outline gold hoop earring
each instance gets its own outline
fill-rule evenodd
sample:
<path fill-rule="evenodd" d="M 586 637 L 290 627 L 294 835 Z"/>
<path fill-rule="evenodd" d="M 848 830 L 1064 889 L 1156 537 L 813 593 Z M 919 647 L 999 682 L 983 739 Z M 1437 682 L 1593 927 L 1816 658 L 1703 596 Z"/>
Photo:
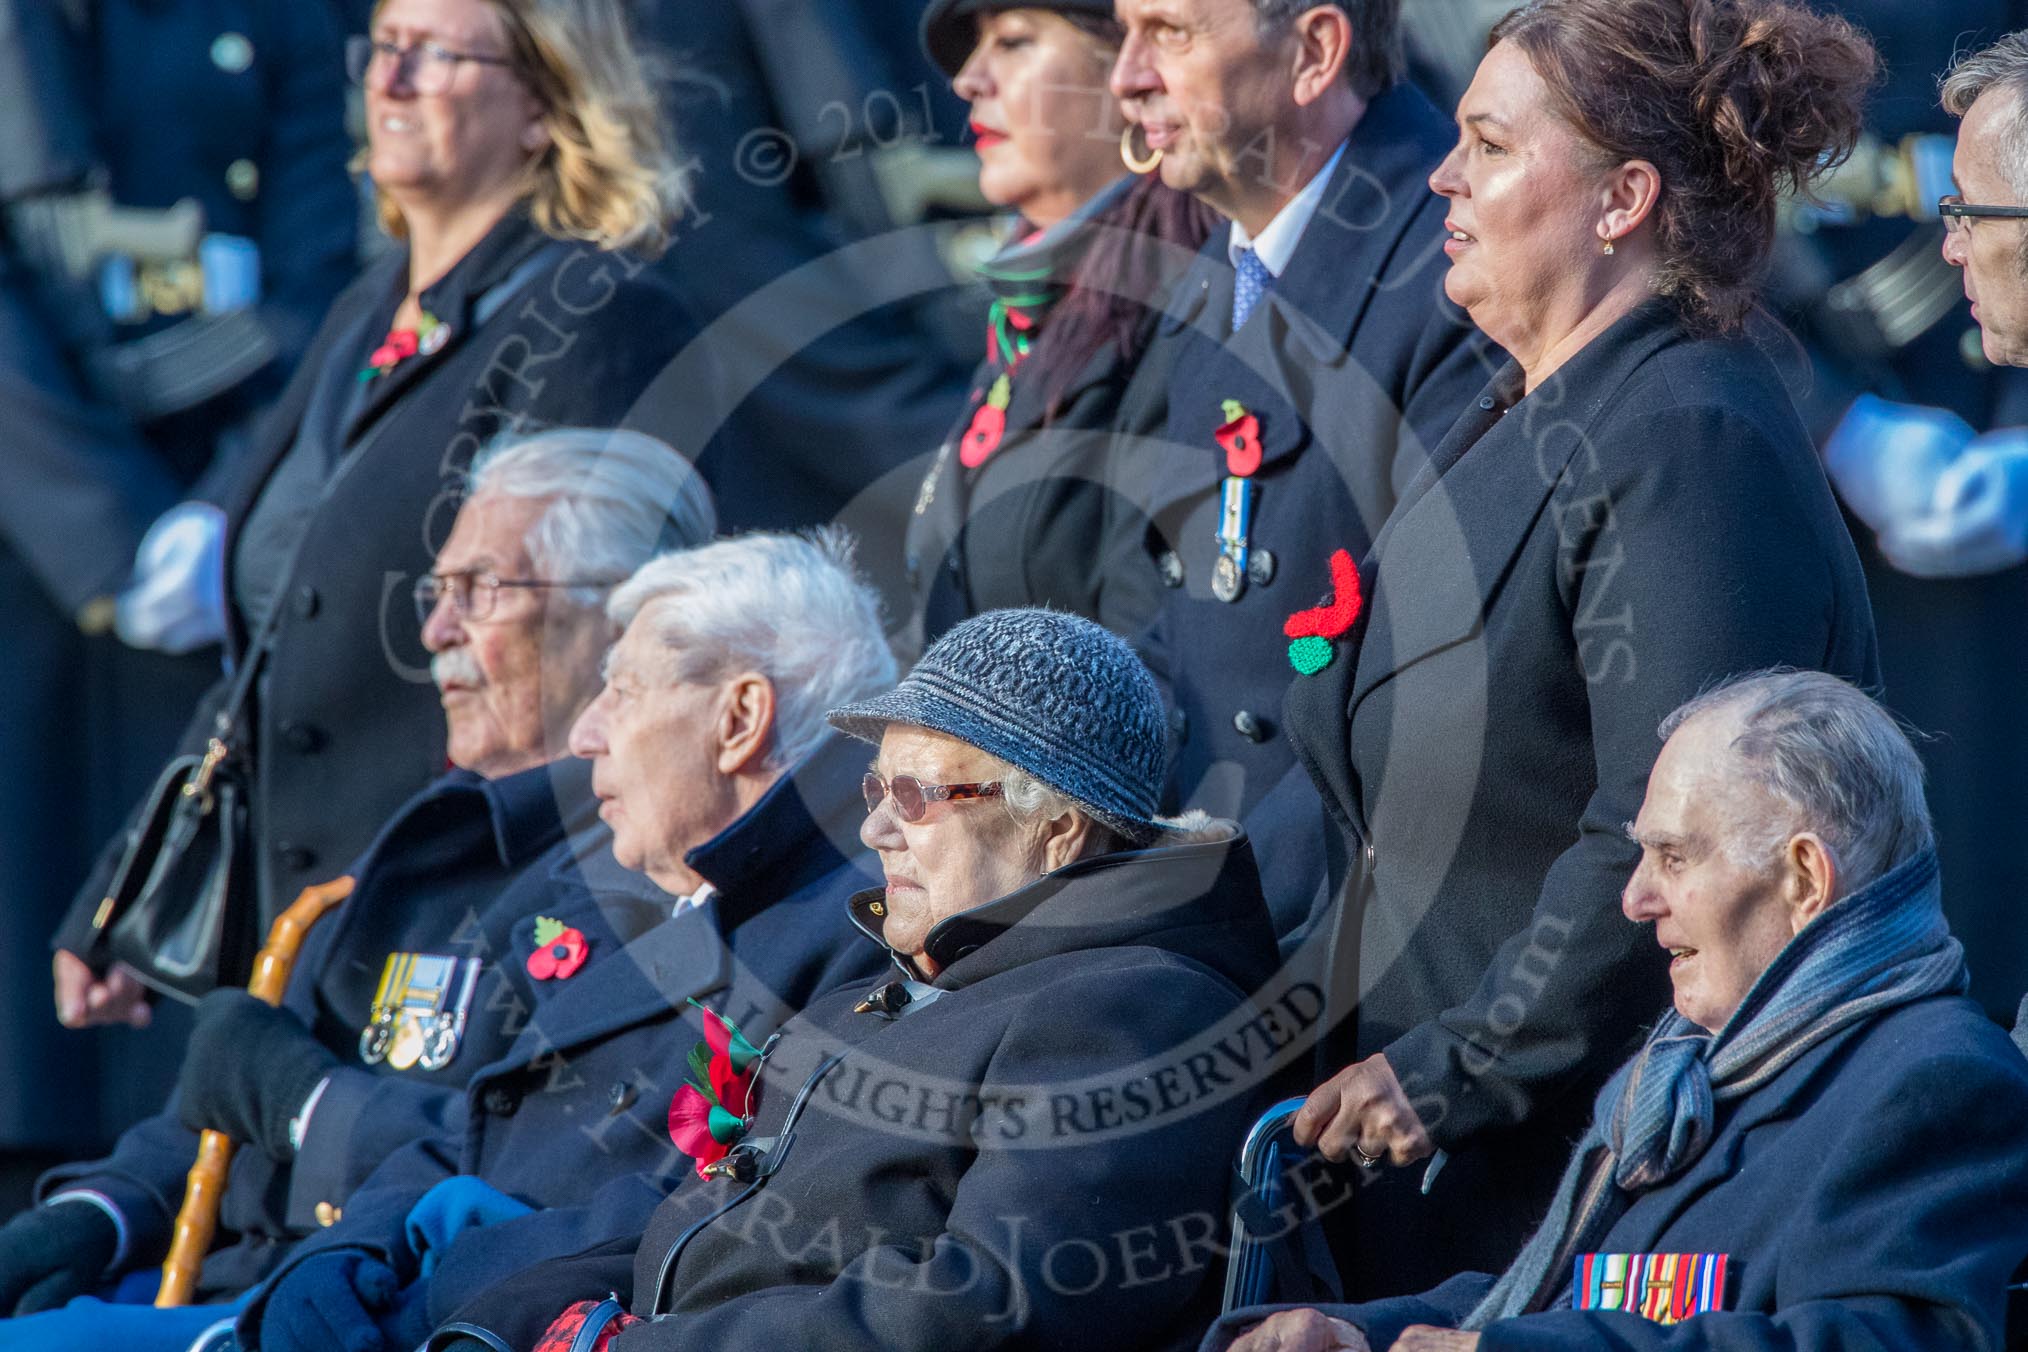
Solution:
<path fill-rule="evenodd" d="M 1604 256 L 1613 256 L 1615 252 L 1614 241 L 1612 237 L 1609 236 L 1605 239 L 1602 252 Z"/>
<path fill-rule="evenodd" d="M 1120 158 L 1128 170 L 1137 175 L 1145 175 L 1155 170 L 1163 160 L 1163 150 L 1152 149 L 1145 158 L 1137 159 L 1134 154 L 1133 139 L 1138 124 L 1130 122 L 1123 129 L 1120 144 Z"/>

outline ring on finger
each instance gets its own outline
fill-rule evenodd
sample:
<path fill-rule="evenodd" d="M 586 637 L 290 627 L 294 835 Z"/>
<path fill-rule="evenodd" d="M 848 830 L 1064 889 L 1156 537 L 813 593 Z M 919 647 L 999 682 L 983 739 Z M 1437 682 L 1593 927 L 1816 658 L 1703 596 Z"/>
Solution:
<path fill-rule="evenodd" d="M 1381 1154 L 1369 1154 L 1354 1143 L 1351 1148 L 1353 1155 L 1360 1168 L 1369 1170 L 1378 1166 L 1382 1158 Z"/>

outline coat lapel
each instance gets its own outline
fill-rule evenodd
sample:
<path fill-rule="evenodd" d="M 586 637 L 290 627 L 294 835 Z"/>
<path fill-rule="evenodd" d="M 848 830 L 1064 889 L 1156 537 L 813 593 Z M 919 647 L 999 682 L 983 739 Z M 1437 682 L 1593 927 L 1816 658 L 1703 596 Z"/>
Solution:
<path fill-rule="evenodd" d="M 1681 334 L 1668 302 L 1650 302 L 1622 318 L 1526 398 L 1520 398 L 1520 370 L 1510 364 L 1458 424 L 1410 487 L 1377 538 L 1361 574 L 1372 582 L 1371 615 L 1358 640 L 1347 718 L 1373 689 L 1411 664 L 1479 633 L 1516 556 L 1537 526 L 1565 473 L 1598 419 L 1616 400 L 1620 389 L 1642 363 Z"/>

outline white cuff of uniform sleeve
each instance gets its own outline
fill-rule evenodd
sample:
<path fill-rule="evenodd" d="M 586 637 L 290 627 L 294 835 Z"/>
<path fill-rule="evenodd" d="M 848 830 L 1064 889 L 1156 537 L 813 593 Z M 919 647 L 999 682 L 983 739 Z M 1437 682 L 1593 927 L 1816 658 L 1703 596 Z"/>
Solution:
<path fill-rule="evenodd" d="M 312 1116 L 316 1107 L 331 1081 L 331 1077 L 327 1074 L 316 1085 L 305 1099 L 298 1113 L 290 1120 L 288 1133 L 290 1146 L 293 1152 L 300 1152 L 306 1139 Z"/>
<path fill-rule="evenodd" d="M 52 1205 L 68 1202 L 83 1202 L 96 1206 L 111 1220 L 116 1230 L 117 1238 L 115 1251 L 106 1268 L 106 1276 L 122 1272 L 129 1245 L 129 1228 L 126 1220 L 116 1204 L 108 1197 L 98 1191 L 87 1189 L 78 1189 L 56 1193 L 44 1205 Z"/>

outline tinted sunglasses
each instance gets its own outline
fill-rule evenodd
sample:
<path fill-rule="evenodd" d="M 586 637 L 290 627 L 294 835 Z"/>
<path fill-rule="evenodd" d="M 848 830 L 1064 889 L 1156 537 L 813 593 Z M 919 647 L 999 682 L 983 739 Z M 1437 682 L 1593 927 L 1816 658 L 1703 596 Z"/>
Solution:
<path fill-rule="evenodd" d="M 1000 782 L 949 784 L 926 784 L 909 775 L 898 775 L 886 781 L 877 772 L 867 771 L 861 783 L 868 813 L 875 811 L 884 799 L 891 797 L 896 814 L 902 822 L 913 823 L 921 820 L 931 802 L 989 798 L 1000 796 L 1003 790 Z"/>

